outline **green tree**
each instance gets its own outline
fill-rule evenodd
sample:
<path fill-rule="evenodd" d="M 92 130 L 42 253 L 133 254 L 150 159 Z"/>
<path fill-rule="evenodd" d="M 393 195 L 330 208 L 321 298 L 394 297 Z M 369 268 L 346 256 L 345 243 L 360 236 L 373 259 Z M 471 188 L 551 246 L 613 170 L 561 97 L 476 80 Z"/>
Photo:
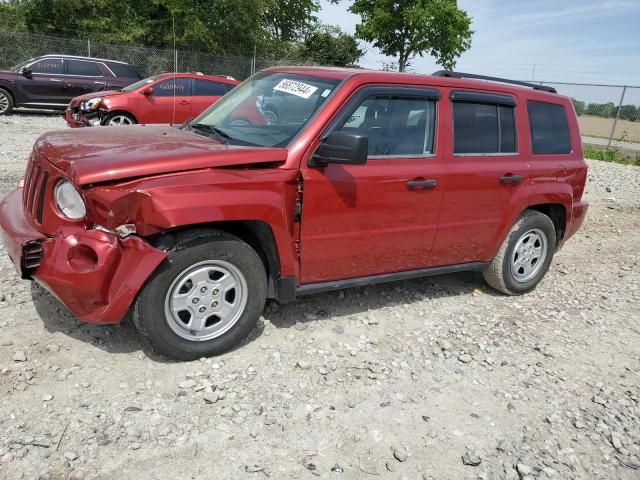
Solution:
<path fill-rule="evenodd" d="M 635 105 L 623 105 L 620 109 L 620 113 L 619 118 L 624 120 L 635 121 L 640 119 L 640 113 L 638 109 Z"/>
<path fill-rule="evenodd" d="M 314 14 L 318 12 L 320 8 L 318 0 L 268 0 L 265 6 L 264 16 L 263 14 L 265 25 L 277 41 L 290 42 L 297 40 L 303 36 L 306 31 L 312 28 L 317 21 L 317 18 Z"/>
<path fill-rule="evenodd" d="M 354 0 L 350 8 L 351 12 L 360 15 L 361 23 L 356 26 L 356 37 L 372 43 L 386 55 L 398 58 L 399 71 L 404 71 L 416 55 L 422 56 L 427 53 L 435 58 L 437 63 L 446 69 L 453 69 L 459 56 L 471 47 L 471 19 L 465 11 L 458 8 L 456 0 Z"/>
<path fill-rule="evenodd" d="M 303 41 L 298 47 L 296 52 L 296 56 L 301 59 L 306 60 L 323 65 L 342 66 L 355 66 L 364 53 L 359 47 L 357 40 L 352 36 L 347 34 L 338 27 L 326 25 L 318 25 L 306 35 Z"/>
<path fill-rule="evenodd" d="M 586 106 L 585 102 L 583 101 L 578 100 L 574 98 L 571 98 L 573 105 L 577 115 L 580 116 L 585 112 Z"/>

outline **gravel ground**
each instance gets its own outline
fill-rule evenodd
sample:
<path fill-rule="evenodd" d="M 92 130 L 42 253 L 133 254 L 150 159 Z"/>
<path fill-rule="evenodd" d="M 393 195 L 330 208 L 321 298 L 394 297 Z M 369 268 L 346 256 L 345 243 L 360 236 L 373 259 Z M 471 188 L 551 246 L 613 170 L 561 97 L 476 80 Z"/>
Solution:
<path fill-rule="evenodd" d="M 0 251 L 0 473 L 1 479 L 260 479 L 344 478 L 349 479 L 533 479 L 537 478 L 640 479 L 640 253 L 640 168 L 591 161 L 587 198 L 592 204 L 585 227 L 556 255 L 552 269 L 536 291 L 523 297 L 505 297 L 487 288 L 478 274 L 459 274 L 350 290 L 307 298 L 289 306 L 269 305 L 247 344 L 224 356 L 190 363 L 173 362 L 154 353 L 140 339 L 132 325 L 94 326 L 76 322 L 58 302 L 36 285 L 17 278 L 4 252 Z M 21 174 L 32 143 L 40 132 L 64 126 L 60 118 L 47 115 L 0 117 L 0 194 L 9 191 Z"/>

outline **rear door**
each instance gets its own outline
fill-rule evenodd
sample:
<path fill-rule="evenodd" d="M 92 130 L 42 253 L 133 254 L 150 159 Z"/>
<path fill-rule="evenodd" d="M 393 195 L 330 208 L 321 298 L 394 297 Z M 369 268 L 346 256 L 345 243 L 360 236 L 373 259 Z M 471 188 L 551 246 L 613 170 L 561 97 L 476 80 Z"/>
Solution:
<path fill-rule="evenodd" d="M 205 79 L 200 79 L 194 78 L 192 81 L 191 117 L 195 117 L 227 93 L 228 89 L 226 84 Z"/>
<path fill-rule="evenodd" d="M 429 256 L 435 235 L 442 196 L 439 184 L 443 167 L 441 154 L 435 148 L 438 90 L 425 88 L 365 87 L 358 91 L 344 107 L 327 131 L 342 130 L 367 135 L 369 139 L 369 157 L 365 165 L 329 165 L 323 168 L 302 167 L 304 185 L 301 223 L 301 283 L 305 284 L 419 269 L 429 266 Z"/>
<path fill-rule="evenodd" d="M 189 118 L 191 111 L 191 78 L 177 77 L 179 78 L 170 78 L 159 82 L 153 85 L 153 93 L 149 95 L 142 95 L 144 98 L 137 102 L 134 114 L 140 123 L 181 123 L 185 121 Z"/>
<path fill-rule="evenodd" d="M 89 93 L 96 92 L 104 89 L 105 83 L 102 73 L 96 62 L 86 60 L 67 59 L 63 60 L 66 68 L 66 77 L 63 88 L 63 94 L 70 100 L 75 97 Z"/>
<path fill-rule="evenodd" d="M 64 64 L 62 58 L 45 58 L 35 62 L 28 67 L 32 70 L 31 76 L 27 77 L 22 75 L 18 76 L 17 83 L 25 99 L 25 107 L 30 104 L 35 105 L 58 107 L 62 107 L 67 105 L 68 101 L 63 93 L 63 87 L 67 77 L 64 73 Z"/>
<path fill-rule="evenodd" d="M 446 121 L 452 132 L 445 149 L 446 172 L 443 184 L 444 195 L 441 218 L 432 254 L 434 265 L 447 265 L 490 260 L 493 255 L 498 238 L 505 226 L 512 218 L 512 212 L 519 197 L 525 195 L 529 179 L 529 165 L 520 154 L 516 118 L 520 119 L 517 123 L 523 126 L 523 111 L 514 96 L 496 92 L 464 90 L 451 90 L 443 102 L 447 115 Z"/>

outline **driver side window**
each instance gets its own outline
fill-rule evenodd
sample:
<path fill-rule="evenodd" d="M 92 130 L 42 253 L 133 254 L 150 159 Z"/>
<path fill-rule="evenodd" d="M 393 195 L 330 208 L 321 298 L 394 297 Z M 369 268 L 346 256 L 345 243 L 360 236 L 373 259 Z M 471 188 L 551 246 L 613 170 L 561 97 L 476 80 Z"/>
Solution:
<path fill-rule="evenodd" d="M 29 67 L 33 73 L 38 74 L 64 74 L 64 70 L 63 61 L 60 59 L 44 59 L 34 63 Z"/>
<path fill-rule="evenodd" d="M 353 109 L 351 115 L 336 130 L 368 135 L 368 156 L 425 156 L 433 154 L 434 150 L 435 124 L 435 103 L 434 99 L 410 96 L 399 96 L 380 95 L 368 97 Z"/>

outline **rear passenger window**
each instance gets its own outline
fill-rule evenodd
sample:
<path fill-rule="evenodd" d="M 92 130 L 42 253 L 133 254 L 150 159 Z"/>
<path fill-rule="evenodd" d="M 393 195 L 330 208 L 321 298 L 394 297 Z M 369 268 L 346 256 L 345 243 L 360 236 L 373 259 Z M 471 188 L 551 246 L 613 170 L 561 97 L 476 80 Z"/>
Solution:
<path fill-rule="evenodd" d="M 101 72 L 98 66 L 93 62 L 73 60 L 66 60 L 67 64 L 67 74 L 71 75 L 86 76 L 102 76 Z"/>
<path fill-rule="evenodd" d="M 107 66 L 112 72 L 116 77 L 125 78 L 138 78 L 138 79 L 142 78 L 137 71 L 132 65 L 119 63 L 108 63 Z"/>
<path fill-rule="evenodd" d="M 214 82 L 205 80 L 195 79 L 193 85 L 193 96 L 222 96 L 226 94 L 227 90 L 226 85 L 222 83 Z"/>
<path fill-rule="evenodd" d="M 470 102 L 453 102 L 454 123 L 454 154 L 479 154 L 516 153 L 516 135 L 514 115 L 514 110 L 512 106 Z"/>
<path fill-rule="evenodd" d="M 337 130 L 364 134 L 368 136 L 369 156 L 422 156 L 432 154 L 434 147 L 435 123 L 435 101 L 428 98 L 391 96 L 390 95 L 369 97 L 354 108 L 350 116 Z"/>
<path fill-rule="evenodd" d="M 534 154 L 562 154 L 571 152 L 570 134 L 564 107 L 560 105 L 553 104 L 535 101 L 528 101 L 527 106 L 529 118 L 530 130 L 532 145 L 532 150 Z"/>

